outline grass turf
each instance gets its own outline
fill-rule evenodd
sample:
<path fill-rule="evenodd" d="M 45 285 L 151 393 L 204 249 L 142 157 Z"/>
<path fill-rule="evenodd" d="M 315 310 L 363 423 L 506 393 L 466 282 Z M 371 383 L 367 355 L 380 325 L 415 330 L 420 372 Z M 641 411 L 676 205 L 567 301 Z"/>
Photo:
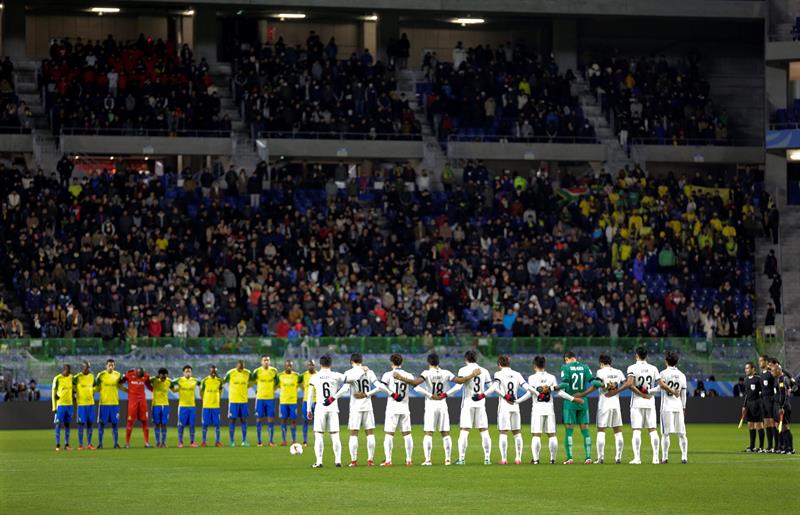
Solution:
<path fill-rule="evenodd" d="M 254 428 L 250 426 L 250 448 L 227 448 L 227 428 L 222 430 L 224 448 L 176 449 L 177 429 L 169 428 L 168 449 L 142 449 L 141 428 L 136 427 L 131 449 L 55 453 L 52 430 L 0 431 L 0 513 L 93 512 L 124 509 L 125 505 L 152 513 L 176 513 L 221 512 L 254 513 L 268 508 L 293 512 L 511 512 L 646 512 L 733 513 L 749 511 L 755 506 L 745 501 L 746 492 L 763 492 L 763 501 L 777 509 L 800 504 L 800 489 L 790 485 L 800 470 L 800 456 L 750 455 L 741 453 L 747 442 L 747 431 L 731 425 L 689 425 L 689 465 L 681 465 L 677 437 L 673 437 L 669 465 L 630 465 L 630 428 L 625 428 L 624 465 L 613 465 L 613 436 L 607 434 L 606 465 L 530 465 L 530 435 L 524 427 L 524 465 L 484 466 L 478 433 L 471 434 L 466 466 L 444 467 L 441 437 L 434 435 L 433 467 L 422 467 L 422 427 L 415 427 L 414 468 L 405 468 L 402 436 L 395 436 L 393 469 L 366 468 L 364 435 L 360 439 L 360 466 L 350 470 L 346 431 L 342 433 L 344 469 L 334 468 L 330 440 L 326 437 L 325 468 L 317 470 L 309 468 L 315 457 L 311 444 L 302 456 L 291 456 L 287 448 L 256 448 Z M 383 434 L 377 429 L 376 462 L 383 459 Z M 642 444 L 644 463 L 652 458 L 647 436 Z M 559 427 L 559 464 L 563 459 L 563 427 Z M 493 430 L 493 461 L 498 462 L 497 433 Z M 583 445 L 576 446 L 576 458 L 583 460 Z M 453 457 L 457 457 L 457 434 L 453 433 Z M 77 444 L 77 431 L 73 428 L 70 443 Z M 514 458 L 514 445 L 509 438 L 509 457 Z M 112 440 L 110 431 L 106 431 L 106 447 Z M 549 456 L 544 438 L 542 457 Z"/>

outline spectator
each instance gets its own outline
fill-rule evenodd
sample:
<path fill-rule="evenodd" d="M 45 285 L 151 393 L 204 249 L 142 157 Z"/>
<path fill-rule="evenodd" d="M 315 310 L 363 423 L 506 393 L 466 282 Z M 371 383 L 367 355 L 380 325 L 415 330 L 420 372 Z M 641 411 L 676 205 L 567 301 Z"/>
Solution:
<path fill-rule="evenodd" d="M 744 397 L 746 392 L 745 391 L 744 377 L 739 377 L 738 382 L 734 385 L 733 390 L 733 397 Z"/>

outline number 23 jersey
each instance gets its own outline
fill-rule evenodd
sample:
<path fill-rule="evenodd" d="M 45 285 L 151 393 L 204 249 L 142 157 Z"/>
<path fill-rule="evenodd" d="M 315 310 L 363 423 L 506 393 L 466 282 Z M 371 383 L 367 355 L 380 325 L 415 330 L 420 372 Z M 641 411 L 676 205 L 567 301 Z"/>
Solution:
<path fill-rule="evenodd" d="M 333 395 L 339 390 L 344 379 L 344 374 L 332 371 L 333 370 L 323 369 L 312 377 L 309 382 L 309 386 L 313 386 L 316 399 L 315 413 L 318 414 L 328 412 L 339 413 L 338 402 L 335 401 L 328 406 L 324 406 L 325 399 Z"/>
<path fill-rule="evenodd" d="M 634 377 L 634 387 L 646 386 L 651 398 L 647 399 L 633 393 L 631 401 L 631 408 L 651 409 L 655 409 L 655 398 L 650 391 L 657 385 L 660 374 L 656 367 L 644 361 L 639 361 L 634 364 L 629 366 L 627 370 L 627 377 Z"/>

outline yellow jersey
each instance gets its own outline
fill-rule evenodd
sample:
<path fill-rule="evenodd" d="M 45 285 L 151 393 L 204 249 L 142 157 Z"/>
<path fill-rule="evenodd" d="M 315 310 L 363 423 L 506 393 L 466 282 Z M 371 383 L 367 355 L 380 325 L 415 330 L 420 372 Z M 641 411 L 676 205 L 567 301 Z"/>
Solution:
<path fill-rule="evenodd" d="M 256 393 L 256 399 L 262 399 L 271 400 L 275 398 L 275 388 L 277 381 L 277 369 L 273 367 L 266 369 L 259 367 L 252 372 L 251 376 L 251 380 L 256 382 L 257 386 Z"/>
<path fill-rule="evenodd" d="M 296 404 L 298 400 L 298 391 L 301 383 L 300 380 L 300 376 L 294 371 L 288 372 L 284 371 L 278 374 L 278 379 L 280 387 L 280 404 Z"/>
<path fill-rule="evenodd" d="M 110 373 L 104 370 L 98 373 L 96 379 L 96 384 L 99 388 L 100 394 L 99 406 L 107 405 L 111 405 L 115 406 L 119 404 L 119 391 L 121 374 L 115 370 Z"/>
<path fill-rule="evenodd" d="M 73 377 L 71 374 L 66 376 L 60 374 L 54 377 L 52 385 L 52 408 L 54 412 L 57 406 L 73 406 L 73 395 L 74 391 L 73 384 Z"/>
<path fill-rule="evenodd" d="M 236 369 L 232 369 L 227 372 L 223 383 L 229 383 L 229 403 L 248 403 L 248 392 L 251 376 L 251 372 L 247 369 L 243 369 L 240 371 Z"/>
<path fill-rule="evenodd" d="M 75 387 L 78 406 L 87 406 L 94 405 L 95 381 L 95 376 L 90 373 L 80 373 L 73 376 L 73 384 Z"/>
<path fill-rule="evenodd" d="M 218 376 L 214 377 L 208 376 L 202 380 L 200 385 L 202 397 L 202 408 L 220 408 L 220 400 L 223 382 L 223 379 Z"/>
<path fill-rule="evenodd" d="M 180 377 L 180 378 L 172 380 L 171 385 L 173 389 L 177 387 L 179 396 L 179 407 L 195 407 L 196 393 L 196 388 L 198 384 L 198 380 L 193 377 L 188 378 L 184 377 Z"/>
<path fill-rule="evenodd" d="M 302 374 L 301 378 L 302 382 L 303 395 L 306 397 L 304 401 L 314 403 L 316 400 L 316 393 L 310 399 L 308 398 L 309 386 L 310 381 L 313 376 L 317 374 L 317 371 L 311 372 L 307 371 Z"/>
<path fill-rule="evenodd" d="M 157 377 L 151 377 L 150 382 L 153 389 L 152 406 L 169 406 L 169 391 L 172 385 L 172 381 L 169 377 L 163 381 Z"/>

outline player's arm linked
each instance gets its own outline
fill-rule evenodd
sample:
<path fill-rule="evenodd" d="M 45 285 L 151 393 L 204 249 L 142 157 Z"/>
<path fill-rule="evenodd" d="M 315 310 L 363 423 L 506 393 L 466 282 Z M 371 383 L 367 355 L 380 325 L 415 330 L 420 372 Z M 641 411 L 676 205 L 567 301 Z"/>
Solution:
<path fill-rule="evenodd" d="M 397 372 L 393 372 L 393 378 L 398 381 L 402 382 L 415 387 L 418 386 L 424 382 L 424 379 L 421 377 L 409 378 L 402 375 Z"/>

